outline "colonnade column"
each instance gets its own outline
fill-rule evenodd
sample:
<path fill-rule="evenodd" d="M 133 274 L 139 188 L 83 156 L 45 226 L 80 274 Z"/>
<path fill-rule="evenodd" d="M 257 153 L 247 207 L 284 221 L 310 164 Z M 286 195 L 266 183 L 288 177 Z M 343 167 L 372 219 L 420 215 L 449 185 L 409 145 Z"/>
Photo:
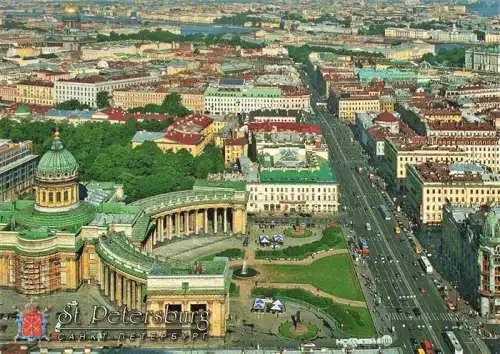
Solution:
<path fill-rule="evenodd" d="M 143 310 L 143 286 L 142 284 L 138 284 L 137 287 L 137 309 L 139 310 Z"/>
<path fill-rule="evenodd" d="M 166 228 L 167 232 L 167 239 L 170 240 L 172 235 L 172 215 L 167 215 L 167 223 Z"/>
<path fill-rule="evenodd" d="M 199 211 L 197 208 L 194 213 L 195 229 L 195 234 L 198 235 L 199 233 L 199 226 L 198 221 Z"/>
<path fill-rule="evenodd" d="M 104 292 L 105 296 L 109 296 L 109 276 L 109 267 L 105 265 L 104 266 L 104 280 L 103 278 L 104 286 Z"/>
<path fill-rule="evenodd" d="M 126 304 L 127 304 L 127 308 L 132 308 L 132 280 L 128 279 L 125 279 L 125 292 L 123 293 L 127 294 L 127 298 L 126 301 L 123 302 Z"/>
<path fill-rule="evenodd" d="M 102 291 L 104 290 L 105 284 L 105 279 L 104 268 L 105 266 L 103 261 L 101 260 L 99 263 L 100 276 L 99 283 L 101 292 Z"/>
<path fill-rule="evenodd" d="M 214 208 L 213 216 L 214 222 L 213 220 L 214 228 L 214 233 L 217 233 L 217 208 Z"/>
<path fill-rule="evenodd" d="M 135 281 L 131 281 L 130 286 L 131 295 L 130 300 L 130 308 L 136 308 L 136 292 L 137 290 L 136 283 Z"/>
<path fill-rule="evenodd" d="M 227 208 L 222 209 L 224 210 L 223 217 L 223 232 L 226 233 L 227 233 Z"/>
<path fill-rule="evenodd" d="M 177 214 L 176 212 L 175 223 L 176 236 L 179 236 L 180 234 L 180 213 L 178 212 Z"/>
<path fill-rule="evenodd" d="M 164 238 L 164 229 L 163 225 L 164 221 L 163 222 L 164 216 L 160 216 L 157 220 L 157 225 L 158 229 L 157 233 L 158 233 L 157 237 L 159 241 L 159 242 L 163 242 Z"/>
<path fill-rule="evenodd" d="M 115 299 L 115 272 L 111 270 L 110 273 L 110 292 L 109 296 L 111 301 L 114 301 Z"/>
<path fill-rule="evenodd" d="M 123 278 L 121 274 L 117 273 L 115 273 L 116 275 L 116 292 L 115 299 L 118 305 L 121 306 L 123 303 Z"/>
<path fill-rule="evenodd" d="M 204 211 L 204 233 L 207 234 L 208 232 L 208 209 L 205 208 Z"/>
<path fill-rule="evenodd" d="M 188 211 L 187 210 L 184 214 L 184 229 L 185 235 L 189 235 L 190 233 L 190 220 L 189 222 L 190 212 Z"/>

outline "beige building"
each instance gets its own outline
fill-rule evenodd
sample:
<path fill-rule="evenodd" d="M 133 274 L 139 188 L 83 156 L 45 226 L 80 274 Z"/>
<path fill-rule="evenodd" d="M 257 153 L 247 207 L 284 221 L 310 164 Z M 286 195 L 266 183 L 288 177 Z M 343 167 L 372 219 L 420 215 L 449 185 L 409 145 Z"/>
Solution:
<path fill-rule="evenodd" d="M 487 32 L 485 35 L 485 42 L 488 43 L 500 43 L 500 32 Z"/>
<path fill-rule="evenodd" d="M 128 109 L 138 107 L 142 107 L 148 104 L 152 104 L 161 105 L 164 99 L 167 95 L 167 91 L 159 87 L 153 86 L 151 87 L 139 87 L 127 89 L 118 89 L 113 91 L 113 98 L 114 106 L 123 108 L 124 109 Z"/>
<path fill-rule="evenodd" d="M 3 101 L 15 102 L 18 97 L 18 90 L 17 86 L 13 85 L 1 85 L 0 88 L 0 99 Z"/>
<path fill-rule="evenodd" d="M 423 138 L 418 142 L 414 143 L 398 139 L 394 137 L 386 138 L 385 149 L 385 157 L 391 177 L 398 182 L 400 182 L 407 177 L 407 167 L 411 165 L 424 163 L 430 161 L 455 162 L 461 162 L 466 161 L 468 156 L 466 152 L 459 148 L 453 147 L 425 145 Z"/>
<path fill-rule="evenodd" d="M 454 163 L 449 164 L 445 163 L 428 162 L 408 167 L 408 175 L 405 184 L 408 194 L 408 199 L 409 206 L 419 213 L 420 221 L 424 224 L 440 224 L 443 219 L 443 208 L 444 204 L 450 204 L 454 207 L 466 207 L 486 205 L 498 206 L 500 202 L 500 175 L 493 173 L 488 173 L 482 166 L 474 164 Z"/>
<path fill-rule="evenodd" d="M 395 28 L 391 27 L 385 29 L 385 37 L 391 38 L 410 39 L 418 39 L 422 40 L 431 38 L 431 31 L 423 29 L 403 28 Z"/>
<path fill-rule="evenodd" d="M 350 122 L 354 124 L 355 118 L 355 114 L 360 112 L 375 111 L 380 111 L 380 101 L 378 97 L 370 96 L 353 96 L 346 98 L 338 98 L 338 108 L 337 112 L 338 116 L 341 120 Z"/>
<path fill-rule="evenodd" d="M 30 104 L 45 105 L 54 105 L 54 83 L 46 81 L 32 81 L 28 80 L 26 81 L 22 81 L 17 84 L 17 90 L 18 96 L 16 101 Z"/>

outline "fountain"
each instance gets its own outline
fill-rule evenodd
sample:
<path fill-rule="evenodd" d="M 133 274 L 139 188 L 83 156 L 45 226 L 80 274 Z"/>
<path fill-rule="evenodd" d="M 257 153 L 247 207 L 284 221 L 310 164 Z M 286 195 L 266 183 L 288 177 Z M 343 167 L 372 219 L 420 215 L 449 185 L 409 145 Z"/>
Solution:
<path fill-rule="evenodd" d="M 254 269 L 248 266 L 247 262 L 248 261 L 244 260 L 242 266 L 238 269 L 234 270 L 234 272 L 233 273 L 236 278 L 249 278 L 254 277 L 257 275 L 257 271 Z"/>

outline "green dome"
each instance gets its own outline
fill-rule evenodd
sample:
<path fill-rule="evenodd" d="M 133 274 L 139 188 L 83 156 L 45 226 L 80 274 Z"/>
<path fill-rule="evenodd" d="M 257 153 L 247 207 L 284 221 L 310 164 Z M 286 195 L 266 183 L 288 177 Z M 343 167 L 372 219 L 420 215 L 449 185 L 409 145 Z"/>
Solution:
<path fill-rule="evenodd" d="M 36 177 L 43 180 L 72 178 L 77 176 L 79 165 L 74 157 L 63 145 L 59 138 L 59 133 L 55 132 L 53 141 L 50 150 L 45 153 L 40 160 L 37 168 Z"/>
<path fill-rule="evenodd" d="M 23 104 L 16 109 L 15 113 L 18 114 L 29 114 L 31 113 L 30 109 L 27 105 Z"/>

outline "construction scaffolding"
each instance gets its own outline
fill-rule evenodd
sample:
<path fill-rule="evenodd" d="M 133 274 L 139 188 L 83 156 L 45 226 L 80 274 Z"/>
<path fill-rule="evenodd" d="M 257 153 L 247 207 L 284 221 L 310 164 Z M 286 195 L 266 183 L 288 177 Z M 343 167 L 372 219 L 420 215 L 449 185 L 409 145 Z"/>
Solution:
<path fill-rule="evenodd" d="M 60 261 L 58 256 L 50 256 L 38 258 L 18 256 L 16 259 L 16 265 L 15 274 L 16 288 L 22 293 L 28 295 L 37 295 L 49 293 L 60 289 L 61 285 Z"/>

